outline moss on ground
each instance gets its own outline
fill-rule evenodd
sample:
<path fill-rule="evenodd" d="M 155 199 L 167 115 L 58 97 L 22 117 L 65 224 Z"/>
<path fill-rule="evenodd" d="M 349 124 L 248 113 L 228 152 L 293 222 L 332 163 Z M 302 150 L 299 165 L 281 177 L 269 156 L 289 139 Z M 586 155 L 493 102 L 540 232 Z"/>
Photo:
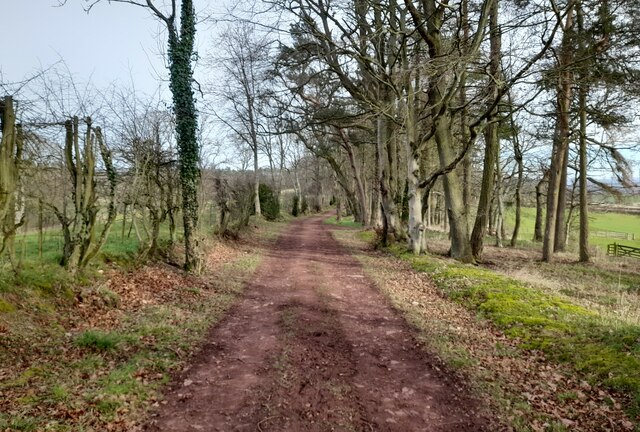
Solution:
<path fill-rule="evenodd" d="M 628 408 L 632 416 L 640 415 L 640 326 L 604 319 L 597 313 L 587 308 L 573 304 L 562 298 L 541 291 L 519 281 L 479 267 L 448 262 L 434 257 L 409 255 L 401 245 L 389 248 L 396 256 L 409 261 L 415 270 L 428 273 L 444 295 L 476 311 L 494 323 L 508 335 L 521 340 L 523 348 L 541 350 L 551 359 L 570 364 L 587 380 L 630 395 L 632 400 Z"/>

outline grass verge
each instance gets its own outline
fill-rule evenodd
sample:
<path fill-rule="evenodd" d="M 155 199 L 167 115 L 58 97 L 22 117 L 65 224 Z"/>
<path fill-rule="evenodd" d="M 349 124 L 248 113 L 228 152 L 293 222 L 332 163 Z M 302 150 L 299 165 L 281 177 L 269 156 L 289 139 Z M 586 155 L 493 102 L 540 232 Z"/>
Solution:
<path fill-rule="evenodd" d="M 358 222 L 355 222 L 353 216 L 348 216 L 342 217 L 340 222 L 338 222 L 336 216 L 332 216 L 324 220 L 324 223 L 343 227 L 354 228 L 361 228 L 362 224 Z"/>
<path fill-rule="evenodd" d="M 208 273 L 201 277 L 190 276 L 168 266 L 154 265 L 124 273 L 116 271 L 99 281 L 93 281 L 83 288 L 72 287 L 77 298 L 61 300 L 59 290 L 54 290 L 38 296 L 38 300 L 28 299 L 18 286 L 4 293 L 6 306 L 0 312 L 0 431 L 88 431 L 92 430 L 133 431 L 142 422 L 149 407 L 158 404 L 162 387 L 174 373 L 186 364 L 205 336 L 208 329 L 224 315 L 257 267 L 264 248 L 271 244 L 285 225 L 254 221 L 246 240 L 231 244 L 215 243 L 210 254 L 206 257 Z"/>
<path fill-rule="evenodd" d="M 459 264 L 427 256 L 416 257 L 407 253 L 398 245 L 391 249 L 394 255 L 409 262 L 416 271 L 427 273 L 447 297 L 477 312 L 494 323 L 508 335 L 521 341 L 521 348 L 543 351 L 550 359 L 568 364 L 594 385 L 600 385 L 618 392 L 630 395 L 627 407 L 632 417 L 640 416 L 640 327 L 602 318 L 597 312 L 569 302 L 561 297 L 542 292 L 517 280 L 477 267 Z"/>

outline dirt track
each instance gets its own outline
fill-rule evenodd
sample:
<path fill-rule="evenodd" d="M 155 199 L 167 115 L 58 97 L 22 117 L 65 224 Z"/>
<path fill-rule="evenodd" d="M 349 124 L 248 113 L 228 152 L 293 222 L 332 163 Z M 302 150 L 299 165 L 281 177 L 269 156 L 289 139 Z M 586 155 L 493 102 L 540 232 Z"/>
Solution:
<path fill-rule="evenodd" d="M 293 222 L 263 261 L 242 299 L 211 332 L 205 345 L 191 367 L 173 383 L 160 408 L 145 429 L 153 431 L 488 431 L 488 421 L 477 414 L 478 403 L 470 398 L 459 380 L 445 371 L 440 362 L 426 354 L 414 340 L 411 328 L 392 310 L 387 301 L 364 275 L 359 265 L 331 236 L 328 226 L 318 217 Z"/>

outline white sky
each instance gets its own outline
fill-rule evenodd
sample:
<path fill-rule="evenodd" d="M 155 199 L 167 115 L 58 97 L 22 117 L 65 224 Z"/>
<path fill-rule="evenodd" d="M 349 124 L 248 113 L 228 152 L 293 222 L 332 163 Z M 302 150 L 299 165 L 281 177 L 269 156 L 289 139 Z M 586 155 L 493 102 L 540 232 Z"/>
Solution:
<path fill-rule="evenodd" d="M 64 60 L 75 79 L 81 82 L 92 81 L 97 88 L 105 88 L 113 82 L 128 86 L 133 82 L 138 90 L 151 94 L 157 89 L 159 81 L 167 76 L 162 56 L 166 42 L 166 34 L 160 33 L 162 28 L 157 20 L 153 18 L 148 10 L 130 5 L 105 3 L 96 5 L 88 15 L 84 10 L 85 0 L 68 0 L 64 7 L 56 7 L 58 0 L 0 0 L 0 19 L 3 29 L 3 39 L 9 34 L 9 40 L 3 40 L 0 46 L 0 69 L 4 83 L 23 80 L 41 69 L 48 67 L 60 60 Z M 207 41 L 207 37 L 201 34 L 199 40 Z"/>

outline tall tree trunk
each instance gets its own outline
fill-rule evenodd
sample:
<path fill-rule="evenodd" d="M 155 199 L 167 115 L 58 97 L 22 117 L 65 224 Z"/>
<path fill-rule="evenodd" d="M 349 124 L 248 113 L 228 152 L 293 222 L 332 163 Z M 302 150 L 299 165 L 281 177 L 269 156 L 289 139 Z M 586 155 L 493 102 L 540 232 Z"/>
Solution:
<path fill-rule="evenodd" d="M 355 221 L 360 222 L 364 225 L 368 224 L 370 219 L 368 202 L 365 187 L 360 170 L 357 163 L 353 147 L 347 134 L 343 128 L 338 128 L 338 132 L 340 137 L 342 146 L 345 150 L 351 167 L 356 188 L 360 210 L 360 218 Z"/>
<path fill-rule="evenodd" d="M 339 186 L 337 181 L 334 181 L 334 187 L 333 191 L 335 199 L 336 207 L 336 220 L 339 224 L 340 223 L 342 219 L 342 202 L 340 190 Z"/>
<path fill-rule="evenodd" d="M 413 65 L 411 63 L 406 46 L 402 51 L 402 67 L 404 71 L 403 85 L 404 89 L 405 145 L 405 155 L 407 163 L 407 183 L 408 229 L 408 243 L 409 249 L 413 254 L 418 255 L 423 252 L 424 244 L 423 204 L 422 200 L 424 191 L 420 184 L 420 170 L 422 143 L 418 142 L 416 95 L 416 90 L 419 84 L 418 77 L 414 80 L 412 76 Z M 402 18 L 401 23 L 402 32 L 406 32 L 405 22 Z"/>
<path fill-rule="evenodd" d="M 496 184 L 495 188 L 496 208 L 496 247 L 503 247 L 504 227 L 504 215 L 502 195 L 502 172 L 500 164 L 500 160 L 499 155 L 496 160 L 496 173 L 495 180 Z M 498 140 L 498 155 L 500 152 L 500 146 Z"/>
<path fill-rule="evenodd" d="M 565 151 L 561 169 L 560 182 L 558 190 L 558 200 L 556 218 L 556 228 L 554 244 L 554 252 L 561 252 L 565 251 L 568 238 L 568 234 L 567 225 L 570 218 L 566 215 L 567 205 L 568 173 L 568 161 L 569 157 L 568 142 Z"/>
<path fill-rule="evenodd" d="M 380 190 L 378 182 L 374 180 L 374 184 L 372 188 L 371 208 L 370 215 L 370 221 L 369 226 L 376 228 L 382 228 L 382 206 Z"/>
<path fill-rule="evenodd" d="M 518 165 L 517 181 L 514 195 L 515 201 L 515 216 L 514 227 L 510 243 L 511 247 L 515 247 L 519 238 L 522 216 L 522 187 L 524 179 L 524 166 L 522 158 L 515 158 Z"/>
<path fill-rule="evenodd" d="M 121 240 L 124 239 L 126 227 L 126 225 L 127 213 L 128 205 L 125 201 L 125 203 L 123 203 L 123 213 L 121 229 Z"/>
<path fill-rule="evenodd" d="M 471 158 L 472 154 L 471 149 L 465 155 L 463 161 L 463 201 L 466 208 L 471 208 L 471 174 L 472 164 Z M 461 108 L 460 112 L 461 136 L 462 143 L 464 146 L 470 138 L 468 131 L 468 116 L 466 87 L 464 82 L 461 82 L 459 99 Z M 463 39 L 460 44 L 465 47 L 468 43 L 470 30 L 469 26 L 468 5 L 468 0 L 462 0 L 461 5 L 461 24 L 463 32 Z"/>
<path fill-rule="evenodd" d="M 43 257 L 43 253 L 44 231 L 44 205 L 42 199 L 39 199 L 38 202 L 38 257 L 41 258 Z"/>
<path fill-rule="evenodd" d="M 496 167 L 499 163 L 499 148 L 498 125 L 494 120 L 498 114 L 496 106 L 485 129 L 485 145 L 484 166 L 480 194 L 475 221 L 471 237 L 471 246 L 474 259 L 482 259 L 484 237 L 487 229 L 489 209 L 491 205 L 494 183 L 501 179 L 494 179 Z M 490 10 L 490 42 L 489 93 L 491 99 L 497 98 L 499 90 L 497 83 L 500 79 L 500 68 L 501 36 L 498 26 L 498 5 L 496 2 Z"/>
<path fill-rule="evenodd" d="M 445 204 L 446 212 L 444 217 L 449 223 L 449 232 L 451 240 L 451 249 L 450 253 L 453 258 L 463 262 L 473 262 L 474 260 L 469 239 L 467 221 L 467 211 L 463 203 L 462 190 L 459 179 L 454 170 L 444 176 L 443 181 L 445 196 Z M 440 163 L 442 167 L 448 166 L 453 159 L 452 151 L 453 149 L 453 138 L 451 132 L 451 123 L 449 115 L 440 115 L 436 120 L 436 126 L 435 138 L 438 150 Z"/>
<path fill-rule="evenodd" d="M 254 176 L 253 180 L 254 198 L 254 209 L 256 216 L 261 216 L 261 208 L 259 196 L 259 187 L 260 185 L 259 176 L 258 153 L 257 142 L 253 149 L 253 154 Z"/>
<path fill-rule="evenodd" d="M 419 187 L 420 163 L 419 145 L 416 141 L 416 127 L 414 106 L 413 87 L 407 88 L 406 139 L 407 176 L 408 214 L 408 231 L 409 249 L 416 255 L 423 252 L 424 242 L 423 205 L 422 201 L 423 189 Z"/>
<path fill-rule="evenodd" d="M 579 262 L 590 262 L 589 241 L 589 224 L 588 201 L 587 172 L 587 145 L 586 138 L 587 130 L 586 107 L 586 89 L 584 85 L 579 88 L 580 96 L 580 144 L 579 153 L 580 175 L 579 179 L 580 197 L 580 218 L 579 241 Z"/>
<path fill-rule="evenodd" d="M 554 136 L 548 187 L 547 192 L 547 210 L 542 252 L 542 261 L 551 262 L 556 242 L 557 229 L 559 200 L 561 191 L 563 171 L 568 150 L 569 132 L 569 115 L 573 77 L 570 67 L 573 57 L 570 33 L 573 26 L 573 3 L 571 3 L 565 19 L 564 30 L 562 45 L 558 66 L 559 74 L 557 94 L 556 124 Z"/>
<path fill-rule="evenodd" d="M 195 237 L 198 225 L 199 207 L 198 194 L 200 178 L 200 152 L 197 136 L 197 114 L 192 86 L 193 82 L 193 72 L 192 61 L 194 57 L 194 46 L 196 30 L 196 20 L 193 0 L 182 0 L 180 8 L 180 31 L 176 28 L 175 17 L 170 21 L 165 20 L 168 32 L 168 53 L 170 77 L 169 83 L 172 94 L 176 126 L 180 181 L 182 196 L 183 225 L 185 248 L 185 259 L 184 268 L 188 271 L 195 271 L 199 266 L 198 245 Z"/>
<path fill-rule="evenodd" d="M 579 147 L 579 198 L 580 216 L 579 239 L 579 261 L 585 263 L 590 261 L 589 242 L 589 224 L 588 201 L 587 172 L 587 102 L 588 84 L 581 82 L 579 89 L 579 112 L 580 124 Z M 583 9 L 579 7 L 577 13 L 577 17 L 579 29 L 582 33 L 584 26 L 584 14 Z M 586 49 L 584 39 L 581 40 L 581 51 L 585 53 Z M 587 79 L 583 75 L 581 81 Z"/>
<path fill-rule="evenodd" d="M 399 233 L 398 227 L 399 219 L 397 213 L 397 208 L 390 187 L 389 167 L 388 166 L 389 160 L 387 155 L 388 149 L 388 140 L 389 136 L 388 129 L 388 120 L 383 114 L 379 114 L 377 121 L 377 150 L 379 154 L 378 163 L 378 175 L 380 191 L 383 225 L 387 229 L 383 230 L 385 236 L 384 243 L 388 243 L 390 240 L 394 240 Z"/>
<path fill-rule="evenodd" d="M 6 251 L 11 263 L 14 264 L 15 249 L 14 242 L 16 231 L 24 222 L 24 218 L 16 221 L 19 189 L 19 167 L 22 159 L 23 143 L 22 127 L 16 124 L 16 116 L 12 96 L 5 96 L 0 102 L 0 127 L 2 134 L 0 144 L 0 225 L 2 237 L 0 244 L 0 253 Z"/>
<path fill-rule="evenodd" d="M 495 170 L 499 144 L 498 140 L 497 125 L 492 123 L 485 128 L 485 147 L 484 166 L 480 192 L 476 216 L 473 230 L 471 236 L 471 245 L 473 254 L 476 259 L 481 259 L 482 255 L 484 240 L 489 223 L 495 178 Z"/>
<path fill-rule="evenodd" d="M 538 242 L 543 242 L 543 218 L 545 198 L 544 195 L 544 185 L 548 182 L 548 178 L 549 170 L 545 170 L 543 176 L 540 180 L 536 185 L 535 189 L 536 193 L 536 213 L 535 220 L 533 241 Z"/>
<path fill-rule="evenodd" d="M 349 209 L 354 216 L 355 221 L 363 221 L 362 216 L 360 212 L 361 210 L 355 193 L 351 187 L 349 181 L 340 166 L 337 160 L 329 154 L 325 154 L 321 157 L 326 160 L 332 168 L 336 176 L 336 180 L 344 192 L 349 205 Z"/>
<path fill-rule="evenodd" d="M 519 139 L 517 128 L 513 116 L 513 112 L 510 115 L 510 122 L 513 133 L 514 156 L 517 166 L 517 181 L 514 195 L 515 201 L 515 218 L 514 227 L 510 243 L 511 247 L 515 247 L 517 243 L 521 225 L 522 201 L 522 187 L 524 180 L 524 167 L 522 150 Z M 509 91 L 508 95 L 510 108 L 512 105 L 511 94 Z"/>
<path fill-rule="evenodd" d="M 445 200 L 445 211 L 444 220 L 449 222 L 449 231 L 451 242 L 450 256 L 462 262 L 473 262 L 474 259 L 469 238 L 467 219 L 467 210 L 464 205 L 462 188 L 456 172 L 452 171 L 444 175 L 443 181 Z M 443 96 L 446 92 L 443 83 L 434 82 L 429 88 L 428 95 L 434 117 L 434 136 L 438 153 L 439 163 L 442 168 L 447 167 L 454 159 L 454 146 L 452 130 L 451 114 L 447 111 L 443 113 L 439 111 L 444 102 Z M 439 54 L 442 50 L 439 31 L 435 40 L 437 48 L 432 51 Z"/>

